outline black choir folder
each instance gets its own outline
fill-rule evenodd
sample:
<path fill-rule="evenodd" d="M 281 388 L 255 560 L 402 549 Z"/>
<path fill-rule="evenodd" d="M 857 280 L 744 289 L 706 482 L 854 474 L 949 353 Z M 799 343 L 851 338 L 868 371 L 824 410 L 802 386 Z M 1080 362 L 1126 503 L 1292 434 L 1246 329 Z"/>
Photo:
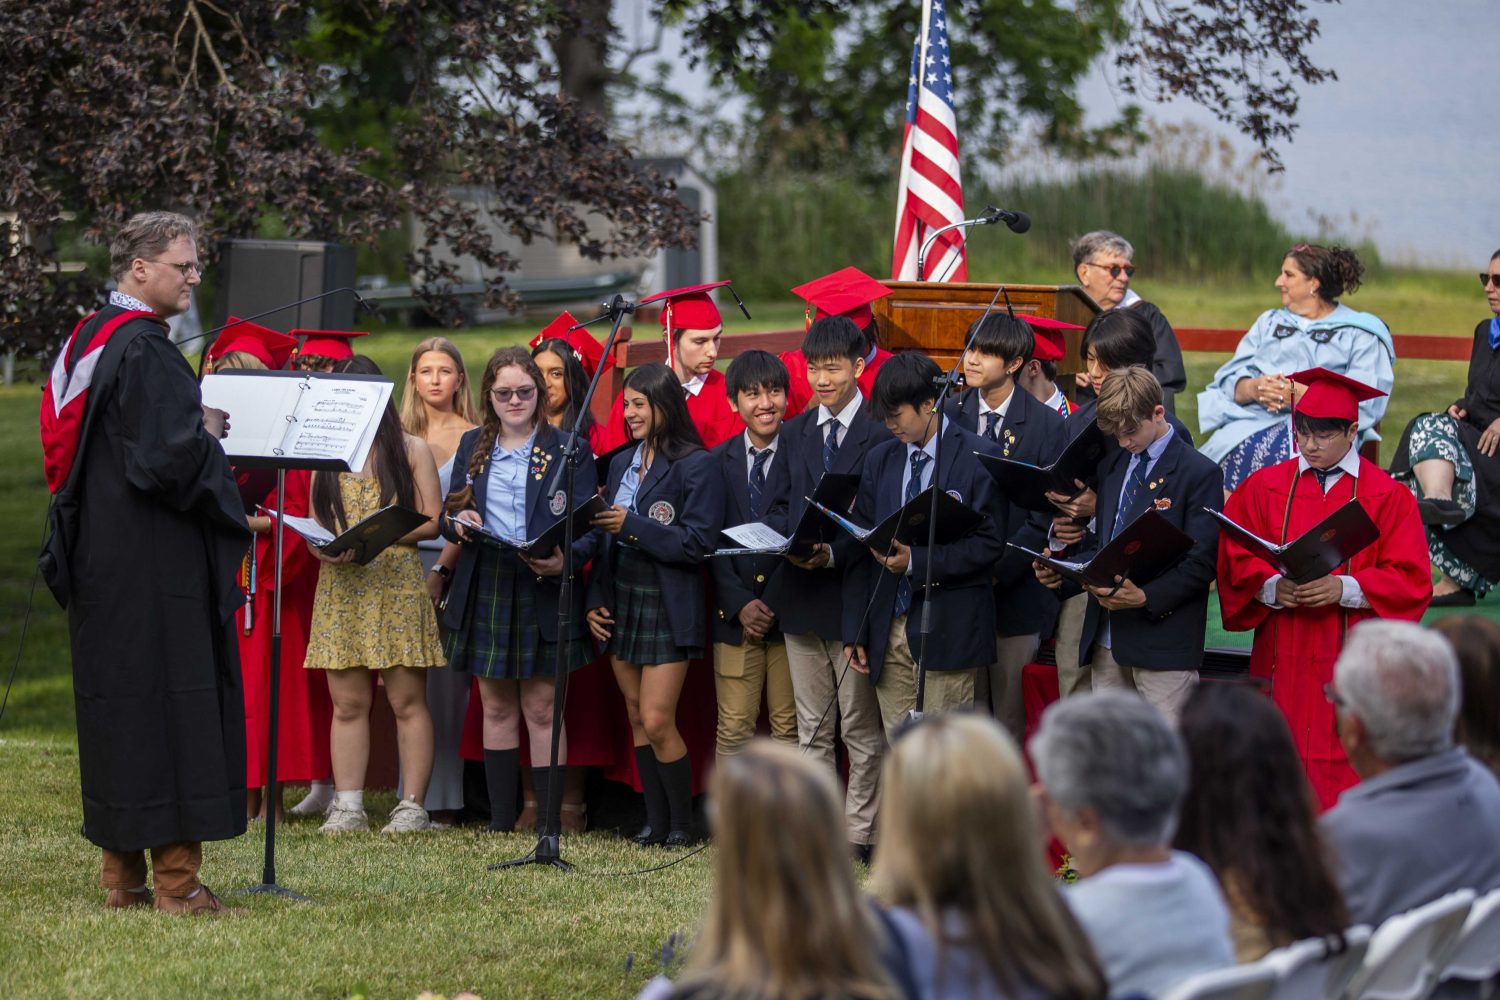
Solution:
<path fill-rule="evenodd" d="M 1009 501 L 1025 509 L 1045 513 L 1056 513 L 1056 507 L 1046 497 L 1046 492 L 1053 491 L 1072 496 L 1078 492 L 1075 480 L 1087 483 L 1096 477 L 1099 464 L 1106 452 L 1107 440 L 1096 424 L 1092 423 L 1067 444 L 1061 453 L 1050 465 L 1043 467 L 982 453 L 975 453 Z"/>
<path fill-rule="evenodd" d="M 1218 511 L 1209 511 L 1238 542 L 1255 554 L 1271 563 L 1290 581 L 1297 584 L 1306 583 L 1327 575 L 1335 568 L 1350 559 L 1379 538 L 1379 530 L 1357 499 L 1352 499 L 1293 541 L 1278 545 L 1257 536 Z"/>
<path fill-rule="evenodd" d="M 312 518 L 285 515 L 283 523 L 328 556 L 337 556 L 351 549 L 356 553 L 354 563 L 366 565 L 392 544 L 429 520 L 427 516 L 416 511 L 394 505 L 388 505 L 352 525 L 336 536 Z M 267 513 L 274 518 L 277 512 L 268 508 Z"/>
<path fill-rule="evenodd" d="M 928 544 L 928 519 L 932 512 L 934 485 L 929 487 L 873 528 L 864 528 L 816 501 L 812 504 L 857 540 L 876 551 L 884 552 L 890 549 L 893 540 L 908 546 Z M 938 492 L 937 505 L 935 544 L 950 544 L 960 540 L 977 529 L 988 519 L 988 515 L 974 510 L 947 492 Z"/>
<path fill-rule="evenodd" d="M 722 532 L 742 546 L 716 549 L 711 556 L 726 556 L 769 554 L 775 555 L 811 553 L 815 545 L 831 540 L 837 528 L 822 515 L 820 505 L 832 510 L 846 512 L 851 510 L 858 491 L 860 478 L 857 474 L 825 472 L 820 478 L 797 524 L 788 538 L 761 522 L 757 522 L 725 528 Z"/>
<path fill-rule="evenodd" d="M 535 553 L 544 558 L 550 556 L 554 548 L 560 548 L 565 536 L 565 531 L 568 518 L 560 517 L 534 539 L 524 540 L 507 538 L 481 527 L 465 524 L 467 531 L 482 542 L 496 547 L 530 554 Z M 609 509 L 609 505 L 599 495 L 590 493 L 584 501 L 574 508 L 572 515 L 575 540 L 584 536 L 591 530 L 593 517 Z"/>
<path fill-rule="evenodd" d="M 1154 510 L 1147 509 L 1085 563 L 1061 559 L 1008 543 L 1011 548 L 1017 549 L 1076 583 L 1098 587 L 1113 587 L 1117 576 L 1127 578 L 1138 584 L 1148 582 L 1175 563 L 1193 547 L 1193 538 L 1173 525 Z"/>

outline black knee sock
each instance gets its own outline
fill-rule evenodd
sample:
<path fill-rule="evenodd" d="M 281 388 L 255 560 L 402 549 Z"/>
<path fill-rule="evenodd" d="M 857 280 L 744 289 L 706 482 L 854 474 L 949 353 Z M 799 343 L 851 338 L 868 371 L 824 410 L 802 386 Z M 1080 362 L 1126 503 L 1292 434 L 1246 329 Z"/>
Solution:
<path fill-rule="evenodd" d="M 519 780 L 519 763 L 520 753 L 518 748 L 506 750 L 484 750 L 485 777 L 490 803 L 491 820 L 488 829 L 494 832 L 510 832 L 514 830 L 517 813 L 517 800 Z"/>
<path fill-rule="evenodd" d="M 691 833 L 693 828 L 692 801 L 692 775 L 690 758 L 688 753 L 674 761 L 668 762 L 657 761 L 657 768 L 661 776 L 670 812 L 670 831 Z"/>
<path fill-rule="evenodd" d="M 667 796 L 659 770 L 659 765 L 653 750 L 649 745 L 633 748 L 641 782 L 646 814 L 645 825 L 651 828 L 656 837 L 662 836 L 667 828 L 669 809 Z"/>
<path fill-rule="evenodd" d="M 551 790 L 550 771 L 548 767 L 532 767 L 532 774 L 537 804 L 536 832 L 540 835 L 557 834 L 561 833 L 560 818 L 562 799 L 562 787 L 556 789 L 556 801 L 549 804 Z M 559 782 L 560 786 L 566 773 L 566 767 L 559 766 Z"/>

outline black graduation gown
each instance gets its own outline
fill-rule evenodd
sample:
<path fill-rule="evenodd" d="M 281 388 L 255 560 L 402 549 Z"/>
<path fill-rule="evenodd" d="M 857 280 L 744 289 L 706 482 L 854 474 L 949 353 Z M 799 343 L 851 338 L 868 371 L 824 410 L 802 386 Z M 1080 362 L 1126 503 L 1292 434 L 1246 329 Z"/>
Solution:
<path fill-rule="evenodd" d="M 83 449 L 81 526 L 71 565 L 74 593 L 68 609 L 80 760 L 84 836 L 101 847 L 125 851 L 238 836 L 246 830 L 244 706 L 232 616 L 244 597 L 233 577 L 250 538 L 234 477 L 221 447 L 202 427 L 201 398 L 193 370 L 157 325 L 139 319 L 151 328 L 125 346 L 115 381 Z M 89 330 L 120 311 L 110 306 L 99 313 Z"/>
<path fill-rule="evenodd" d="M 1451 529 L 1441 531 L 1441 539 L 1453 553 L 1492 583 L 1500 580 L 1500 456 L 1486 456 L 1477 449 L 1482 431 L 1500 417 L 1500 351 L 1489 346 L 1490 319 L 1485 319 L 1476 326 L 1465 394 L 1455 403 L 1467 411 L 1467 420 L 1457 421 L 1460 440 L 1474 468 L 1476 489 L 1476 512 L 1474 517 Z M 1397 447 L 1389 472 L 1398 476 L 1410 473 L 1409 437 L 1411 428 L 1409 423 Z"/>

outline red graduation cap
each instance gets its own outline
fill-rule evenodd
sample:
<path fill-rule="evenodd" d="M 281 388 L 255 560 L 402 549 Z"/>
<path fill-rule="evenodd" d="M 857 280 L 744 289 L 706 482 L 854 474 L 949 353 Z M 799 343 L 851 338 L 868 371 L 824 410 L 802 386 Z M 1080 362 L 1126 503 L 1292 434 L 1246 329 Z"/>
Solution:
<path fill-rule="evenodd" d="M 721 313 L 707 292 L 715 288 L 730 285 L 730 279 L 718 281 L 661 292 L 643 299 L 637 304 L 642 306 L 658 302 L 662 303 L 660 318 L 667 344 L 669 367 L 675 363 L 674 330 L 709 330 L 723 325 Z"/>
<path fill-rule="evenodd" d="M 297 345 L 296 338 L 231 315 L 228 319 L 228 324 L 207 352 L 207 362 L 211 367 L 227 354 L 241 352 L 255 357 L 269 369 L 276 370 L 284 368 Z"/>
<path fill-rule="evenodd" d="M 569 312 L 564 311 L 528 342 L 533 351 L 543 341 L 549 339 L 560 339 L 567 343 L 584 369 L 586 375 L 591 378 L 601 365 L 606 371 L 615 364 L 613 357 L 605 358 L 603 347 L 586 329 L 570 329 L 578 322 Z"/>
<path fill-rule="evenodd" d="M 1308 387 L 1295 404 L 1294 411 L 1310 418 L 1331 418 L 1354 422 L 1358 421 L 1358 406 L 1360 402 L 1389 395 L 1385 392 L 1338 373 L 1320 367 L 1293 373 L 1287 378 Z"/>
<path fill-rule="evenodd" d="M 792 292 L 807 301 L 808 307 L 805 313 L 805 327 L 815 320 L 827 316 L 847 316 L 863 329 L 874 319 L 870 306 L 875 300 L 891 294 L 891 289 L 857 268 L 850 266 L 793 288 Z"/>
<path fill-rule="evenodd" d="M 336 331 L 298 329 L 290 331 L 291 335 L 305 337 L 297 352 L 297 356 L 314 355 L 337 361 L 353 357 L 352 338 L 368 336 L 369 331 Z"/>
<path fill-rule="evenodd" d="M 1063 330 L 1083 330 L 1082 326 L 1050 318 L 1023 313 L 1016 316 L 1031 326 L 1035 335 L 1035 345 L 1033 356 L 1036 360 L 1055 362 L 1061 360 L 1065 355 L 1065 344 Z"/>

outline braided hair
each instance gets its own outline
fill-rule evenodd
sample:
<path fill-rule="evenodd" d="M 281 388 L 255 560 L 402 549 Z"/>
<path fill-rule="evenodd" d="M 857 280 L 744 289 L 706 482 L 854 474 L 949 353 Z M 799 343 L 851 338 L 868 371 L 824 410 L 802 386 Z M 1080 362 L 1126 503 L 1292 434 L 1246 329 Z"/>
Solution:
<path fill-rule="evenodd" d="M 470 455 L 463 488 L 450 494 L 445 502 L 445 510 L 450 516 L 460 511 L 474 507 L 473 484 L 484 472 L 501 428 L 500 418 L 491 400 L 490 393 L 501 370 L 510 367 L 519 367 L 536 385 L 536 407 L 533 413 L 533 427 L 541 422 L 546 396 L 545 382 L 540 370 L 528 352 L 523 347 L 513 346 L 497 349 L 487 362 L 483 375 L 480 394 L 482 417 L 476 441 Z"/>

